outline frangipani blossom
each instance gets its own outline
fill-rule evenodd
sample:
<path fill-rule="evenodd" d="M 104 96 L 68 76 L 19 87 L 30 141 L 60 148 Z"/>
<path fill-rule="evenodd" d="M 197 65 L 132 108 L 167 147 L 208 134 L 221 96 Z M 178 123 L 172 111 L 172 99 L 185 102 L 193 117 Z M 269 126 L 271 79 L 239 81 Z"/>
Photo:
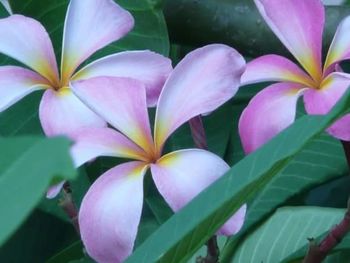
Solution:
<path fill-rule="evenodd" d="M 123 9 L 112 0 L 70 0 L 65 20 L 63 36 L 61 64 L 60 75 L 58 69 L 52 44 L 48 34 L 42 25 L 34 19 L 20 15 L 13 15 L 0 20 L 0 52 L 15 59 L 33 70 L 15 66 L 0 66 L 0 111 L 4 110 L 30 93 L 37 90 L 45 90 L 43 97 L 40 104 L 39 113 L 41 124 L 46 135 L 51 136 L 59 134 L 67 134 L 79 128 L 86 127 L 102 127 L 107 124 L 74 96 L 69 85 L 70 80 L 86 79 L 98 76 L 107 76 L 128 77 L 138 79 L 146 85 L 147 93 L 147 103 L 151 106 L 155 105 L 163 85 L 172 69 L 170 60 L 162 56 L 149 51 L 129 51 L 111 55 L 97 60 L 82 68 L 77 70 L 82 63 L 98 50 L 121 38 L 131 30 L 134 24 L 134 20 L 130 13 Z"/>
<path fill-rule="evenodd" d="M 99 156 L 116 156 L 135 160 L 116 166 L 99 177 L 93 184 L 83 199 L 79 214 L 79 222 L 82 239 L 89 255 L 101 263 L 121 263 L 132 251 L 141 215 L 143 200 L 143 179 L 146 172 L 150 168 L 154 182 L 160 193 L 174 211 L 178 211 L 201 191 L 225 173 L 230 168 L 221 158 L 205 150 L 195 149 L 181 150 L 162 155 L 162 149 L 168 137 L 180 126 L 195 116 L 213 111 L 233 96 L 238 89 L 240 77 L 244 70 L 245 62 L 241 55 L 231 48 L 224 45 L 210 45 L 189 53 L 177 66 L 166 82 L 162 90 L 157 107 L 153 139 L 151 132 L 147 110 L 145 87 L 141 82 L 127 78 L 98 78 L 72 82 L 72 89 L 76 95 L 118 131 L 108 128 L 97 128 L 80 130 L 71 137 L 76 141 L 71 150 L 77 166 Z M 246 206 L 244 205 L 218 232 L 219 234 L 230 235 L 238 232 L 244 221 Z M 124 89 L 128 85 L 128 90 Z"/>
<path fill-rule="evenodd" d="M 345 92 L 350 84 L 350 75 L 342 72 L 337 63 L 350 58 L 350 17 L 345 18 L 339 25 L 327 55 L 324 65 L 322 67 L 322 37 L 325 19 L 325 10 L 320 0 L 254 0 L 261 14 L 272 30 L 305 70 L 286 58 L 276 55 L 266 55 L 258 58 L 247 64 L 247 68 L 241 79 L 242 84 L 248 84 L 266 81 L 277 81 L 281 82 L 271 85 L 260 92 L 253 98 L 240 117 L 239 130 L 243 146 L 246 153 L 252 152 L 294 122 L 296 113 L 296 107 L 298 98 L 303 95 L 306 111 L 310 114 L 327 114 Z M 342 140 L 350 141 L 350 115 L 348 114 L 333 124 L 328 130 L 331 135 Z"/>

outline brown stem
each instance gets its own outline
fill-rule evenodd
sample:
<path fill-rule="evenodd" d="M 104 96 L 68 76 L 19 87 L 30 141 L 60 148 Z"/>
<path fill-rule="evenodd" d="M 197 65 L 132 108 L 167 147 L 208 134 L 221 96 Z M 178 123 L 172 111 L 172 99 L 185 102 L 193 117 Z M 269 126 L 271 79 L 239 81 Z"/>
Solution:
<path fill-rule="evenodd" d="M 197 116 L 189 120 L 189 123 L 193 139 L 196 146 L 201 149 L 207 150 L 208 148 L 205 131 L 202 120 L 203 119 L 199 116 Z"/>
<path fill-rule="evenodd" d="M 308 252 L 303 261 L 303 263 L 321 263 L 327 256 L 336 245 L 339 244 L 344 237 L 350 230 L 350 197 L 348 203 L 348 207 L 343 219 L 339 224 L 334 227 L 320 243 L 318 246 L 313 238 L 310 240 L 310 244 Z"/>
<path fill-rule="evenodd" d="M 197 116 L 191 119 L 190 119 L 189 123 L 193 139 L 196 146 L 201 149 L 207 150 L 208 148 L 205 131 L 202 120 L 201 116 Z M 207 243 L 207 254 L 205 258 L 201 257 L 196 258 L 196 263 L 217 263 L 219 259 L 219 251 L 220 253 L 217 243 L 217 239 L 215 235 L 209 239 Z"/>
<path fill-rule="evenodd" d="M 79 236 L 80 234 L 78 218 L 78 210 L 74 202 L 72 195 L 70 186 L 68 182 L 66 182 L 63 188 L 63 196 L 59 203 L 60 206 L 64 211 L 69 218 Z"/>

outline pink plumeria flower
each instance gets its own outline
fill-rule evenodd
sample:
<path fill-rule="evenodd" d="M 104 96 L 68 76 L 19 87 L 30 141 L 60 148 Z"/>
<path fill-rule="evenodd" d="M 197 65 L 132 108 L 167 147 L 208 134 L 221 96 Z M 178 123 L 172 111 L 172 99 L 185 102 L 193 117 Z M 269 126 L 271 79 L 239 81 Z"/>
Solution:
<path fill-rule="evenodd" d="M 99 156 L 113 156 L 137 160 L 116 166 L 99 177 L 89 189 L 82 202 L 79 215 L 79 221 L 82 239 L 90 256 L 100 263 L 121 263 L 132 251 L 141 215 L 143 200 L 143 179 L 148 168 L 160 193 L 175 212 L 179 210 L 201 191 L 225 173 L 230 168 L 221 158 L 205 150 L 195 149 L 181 150 L 162 155 L 162 150 L 166 140 L 177 128 L 194 116 L 213 111 L 233 96 L 238 89 L 240 77 L 245 67 L 245 62 L 240 54 L 228 46 L 215 44 L 194 51 L 187 55 L 177 66 L 166 82 L 162 90 L 157 107 L 154 130 L 154 137 L 152 138 L 146 102 L 146 91 L 141 82 L 126 78 L 98 78 L 71 83 L 74 93 L 92 109 L 121 132 L 108 128 L 98 128 L 81 130 L 72 136 L 76 142 L 71 151 L 77 166 Z M 243 223 L 246 209 L 245 204 L 217 233 L 231 236 L 239 230 Z M 128 86 L 128 91 L 123 87 Z"/>
<path fill-rule="evenodd" d="M 266 55 L 258 58 L 247 64 L 247 68 L 241 79 L 242 84 L 247 84 L 268 81 L 279 81 L 279 83 L 273 84 L 258 93 L 251 101 L 241 116 L 239 124 L 239 130 L 243 146 L 246 153 L 252 152 L 294 122 L 296 113 L 296 107 L 298 98 L 303 95 L 305 107 L 308 114 L 327 114 L 345 92 L 350 84 L 350 75 L 342 72 L 337 65 L 341 61 L 350 58 L 350 17 L 345 18 L 338 27 L 324 64 L 322 68 L 322 37 L 325 19 L 325 12 L 324 7 L 320 0 L 255 0 L 256 5 L 268 25 L 305 70 L 300 69 L 296 64 L 286 58 L 276 55 Z M 350 141 L 350 115 L 348 114 L 339 120 L 328 129 L 329 133 L 338 139 Z"/>
<path fill-rule="evenodd" d="M 0 111 L 4 110 L 31 92 L 38 90 L 45 90 L 43 97 L 40 104 L 39 113 L 41 124 L 46 135 L 50 136 L 60 134 L 67 134 L 81 127 L 101 127 L 106 125 L 105 121 L 100 118 L 75 97 L 70 88 L 70 81 L 100 76 L 128 77 L 138 79 L 146 85 L 147 91 L 147 105 L 155 105 L 161 89 L 172 69 L 170 60 L 162 56 L 149 51 L 137 51 L 123 52 L 102 58 L 78 70 L 78 67 L 96 51 L 121 38 L 131 30 L 134 24 L 134 20 L 130 13 L 123 9 L 112 0 L 70 0 L 65 20 L 62 46 L 61 69 L 59 74 L 56 60 L 52 44 L 48 34 L 39 22 L 31 18 L 20 15 L 13 15 L 0 20 L 0 52 L 5 54 L 21 62 L 33 70 L 15 66 L 0 66 Z"/>

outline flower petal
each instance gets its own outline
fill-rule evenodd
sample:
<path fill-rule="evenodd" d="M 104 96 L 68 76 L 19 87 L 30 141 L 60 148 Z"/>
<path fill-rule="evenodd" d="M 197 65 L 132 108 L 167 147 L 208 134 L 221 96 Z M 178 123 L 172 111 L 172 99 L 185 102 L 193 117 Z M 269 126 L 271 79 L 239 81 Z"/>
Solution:
<path fill-rule="evenodd" d="M 148 166 L 141 162 L 131 162 L 119 165 L 111 169 L 99 177 L 89 189 L 82 202 L 79 214 L 79 223 L 82 240 L 89 255 L 98 262 L 105 263 L 121 263 L 125 258 L 131 254 L 136 236 L 141 215 L 143 200 L 143 178 Z"/>
<path fill-rule="evenodd" d="M 300 84 L 292 83 L 277 83 L 266 88 L 259 92 L 250 102 L 241 115 L 239 122 L 239 132 L 242 144 L 245 151 L 247 153 L 254 151 L 284 129 L 294 122 L 296 113 L 296 107 L 298 98 L 304 92 Z"/>
<path fill-rule="evenodd" d="M 65 181 L 63 181 L 59 183 L 50 187 L 47 191 L 46 198 L 51 199 L 55 198 L 60 192 L 64 185 Z"/>
<path fill-rule="evenodd" d="M 329 49 L 324 67 L 325 67 L 325 70 L 332 65 L 343 60 L 348 59 L 350 58 L 350 38 L 349 34 L 350 28 L 350 16 L 348 16 L 339 24 L 331 45 Z"/>
<path fill-rule="evenodd" d="M 69 79 L 78 66 L 85 60 L 98 50 L 122 37 L 131 30 L 134 24 L 134 20 L 130 13 L 122 8 L 113 1 L 109 0 L 71 0 L 67 11 L 64 29 L 63 45 L 61 67 L 62 81 L 64 85 L 68 84 Z"/>
<path fill-rule="evenodd" d="M 165 141 L 174 130 L 193 117 L 214 110 L 232 97 L 237 92 L 241 76 L 245 67 L 245 63 L 243 57 L 235 50 L 227 46 L 219 44 L 213 44 L 196 50 L 187 55 L 176 67 L 166 83 L 161 93 L 157 109 L 155 125 L 155 141 L 158 149 L 161 149 Z"/>
<path fill-rule="evenodd" d="M 219 157 L 207 151 L 196 149 L 189 149 L 170 153 L 164 156 L 155 164 L 151 164 L 151 170 L 154 181 L 159 191 L 164 198 L 173 210 L 176 212 L 183 207 L 202 191 L 223 175 L 229 170 L 229 166 Z M 243 225 L 245 210 L 245 206 L 239 211 L 219 230 L 219 233 L 227 235 L 231 235 L 238 232 Z"/>
<path fill-rule="evenodd" d="M 298 66 L 288 59 L 281 56 L 275 55 L 265 55 L 253 60 L 247 64 L 246 70 L 243 74 L 241 79 L 242 85 L 245 85 L 259 82 L 276 81 L 284 81 L 291 82 L 300 83 L 307 86 L 313 86 L 313 82 L 311 78 L 302 70 Z"/>
<path fill-rule="evenodd" d="M 39 109 L 39 115 L 42 127 L 47 136 L 62 135 L 68 135 L 81 128 L 88 127 L 103 127 L 107 125 L 104 121 L 81 102 L 72 92 L 69 88 L 64 88 L 57 91 L 50 89 L 46 90 L 41 101 Z"/>
<path fill-rule="evenodd" d="M 127 51 L 105 57 L 94 62 L 88 65 L 82 69 L 73 76 L 74 80 L 84 79 L 101 76 L 122 77 L 127 77 L 137 79 L 146 85 L 147 103 L 150 106 L 155 106 L 162 88 L 165 82 L 172 70 L 171 60 L 159 54 L 149 51 Z"/>
<path fill-rule="evenodd" d="M 58 73 L 55 55 L 53 49 L 51 41 L 43 26 L 35 20 L 21 15 L 13 15 L 0 20 L 0 33 L 1 37 L 0 46 L 0 52 L 21 62 L 35 70 L 48 80 L 50 81 L 52 85 L 58 85 Z"/>
<path fill-rule="evenodd" d="M 128 158 L 141 160 L 145 161 L 145 152 L 141 149 L 126 137 L 120 133 L 112 129 L 108 128 L 84 128 L 77 131 L 69 136 L 75 143 L 71 149 L 71 153 L 76 167 L 78 167 L 86 162 L 98 157 L 103 156 L 110 156 Z"/>
<path fill-rule="evenodd" d="M 95 112 L 104 118 L 109 123 L 128 137 L 141 147 L 147 152 L 153 152 L 153 142 L 150 128 L 146 102 L 146 93 L 144 85 L 140 82 L 134 79 L 122 78 L 98 77 L 85 80 L 71 82 L 71 86 L 76 95 Z"/>
<path fill-rule="evenodd" d="M 327 114 L 337 102 L 343 95 L 346 91 L 350 85 L 350 74 L 342 73 L 332 73 L 323 81 L 319 90 L 310 89 L 305 92 L 304 98 L 306 111 L 310 114 Z M 348 114 L 343 117 L 339 120 L 334 123 L 327 131 L 332 135 L 337 138 L 343 140 L 350 141 L 350 115 Z"/>
<path fill-rule="evenodd" d="M 276 35 L 315 80 L 319 80 L 322 76 L 322 59 L 321 55 L 322 47 L 322 37 L 325 19 L 325 12 L 321 0 L 284 0 L 282 4 L 280 0 L 254 0 L 261 14 L 266 22 Z"/>
<path fill-rule="evenodd" d="M 47 88 L 49 85 L 48 81 L 36 73 L 30 70 L 24 68 L 11 66 L 4 66 L 0 68 L 0 112 L 3 111 L 30 93 L 34 91 Z"/>

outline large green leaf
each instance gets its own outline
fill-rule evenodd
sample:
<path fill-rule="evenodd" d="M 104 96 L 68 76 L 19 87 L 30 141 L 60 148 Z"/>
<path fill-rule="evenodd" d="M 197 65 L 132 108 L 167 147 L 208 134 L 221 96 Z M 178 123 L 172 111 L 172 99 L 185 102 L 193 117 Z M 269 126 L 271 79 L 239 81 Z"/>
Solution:
<path fill-rule="evenodd" d="M 76 173 L 71 159 L 69 153 L 70 142 L 63 138 L 57 138 L 47 139 L 32 137 L 21 137 L 19 138 L 0 138 L 0 200 L 3 200 L 0 204 L 0 210 L 2 211 L 1 222 L 2 226 L 0 232 L 0 244 L 4 242 L 23 221 L 28 216 L 30 212 L 40 200 L 50 184 L 65 179 L 73 179 Z"/>
<path fill-rule="evenodd" d="M 308 246 L 308 238 L 318 236 L 329 229 L 343 218 L 345 209 L 324 208 L 316 207 L 286 207 L 277 210 L 263 225 L 250 234 L 248 238 L 240 245 L 231 261 L 235 263 L 260 262 L 279 263 L 284 258 L 304 246 Z"/>
<path fill-rule="evenodd" d="M 250 203 L 255 196 L 275 178 L 280 177 L 280 172 L 284 169 L 297 153 L 301 151 L 311 140 L 315 138 L 336 119 L 348 111 L 350 104 L 350 93 L 348 92 L 332 111 L 324 116 L 304 116 L 283 132 L 257 151 L 249 155 L 232 168 L 221 178 L 198 196 L 183 209 L 172 217 L 155 232 L 144 244 L 140 246 L 126 262 L 130 263 L 155 262 L 184 262 L 192 256 L 194 252 L 207 241 L 227 219 L 245 203 Z"/>
<path fill-rule="evenodd" d="M 286 255 L 283 256 L 285 257 L 281 257 L 281 262 L 286 263 L 294 263 L 301 262 L 304 257 L 306 254 L 309 248 L 309 244 L 304 244 L 303 246 L 298 248 L 298 250 L 290 251 L 290 254 Z M 350 250 L 350 234 L 348 233 L 343 239 L 336 247 L 332 249 L 331 253 L 334 254 L 340 255 L 344 252 L 349 252 Z M 329 232 L 332 228 L 332 226 L 329 228 L 323 233 L 322 234 L 318 233 L 313 236 L 309 237 L 314 238 L 316 243 L 319 244 Z M 341 219 L 344 215 L 344 212 L 343 215 L 336 223 L 332 225 L 338 224 L 341 220 Z M 345 261 L 334 260 L 332 263 L 340 262 L 340 263 Z"/>
<path fill-rule="evenodd" d="M 279 40 L 265 22 L 256 7 L 253 0 L 203 0 L 199 1 L 195 0 L 165 0 L 164 12 L 169 29 L 169 34 L 172 41 L 176 43 L 193 46 L 200 46 L 209 43 L 224 43 L 234 47 L 245 56 L 250 56 L 254 57 L 270 53 L 291 56 L 287 49 L 283 46 Z M 350 10 L 350 6 L 326 6 L 326 18 L 323 47 L 323 51 L 326 52 L 332 40 L 337 27 L 342 20 L 349 15 Z"/>
<path fill-rule="evenodd" d="M 48 214 L 38 210 L 34 210 L 33 212 L 8 240 L 0 246 L 0 262 L 9 263 L 42 263 L 60 250 L 78 239 L 78 237 L 72 225 L 62 221 Z"/>
<path fill-rule="evenodd" d="M 232 237 L 222 252 L 222 262 L 228 262 L 236 249 L 236 245 L 243 242 L 242 237 L 253 227 L 277 207 L 295 195 L 323 182 L 339 177 L 346 174 L 348 168 L 340 142 L 327 135 L 323 134 L 314 140 L 292 159 L 284 170 L 280 172 L 279 176 L 275 178 L 255 197 L 253 202 L 249 206 L 244 227 L 238 234 Z"/>

